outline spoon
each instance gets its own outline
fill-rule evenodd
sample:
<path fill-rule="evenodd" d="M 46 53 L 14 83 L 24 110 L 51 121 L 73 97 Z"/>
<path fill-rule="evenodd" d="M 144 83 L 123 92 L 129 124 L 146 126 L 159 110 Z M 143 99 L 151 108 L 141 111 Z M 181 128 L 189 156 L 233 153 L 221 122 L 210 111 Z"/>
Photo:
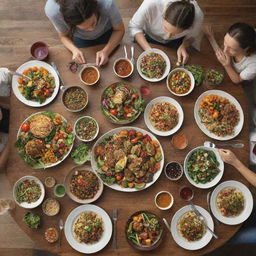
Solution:
<path fill-rule="evenodd" d="M 133 64 L 134 64 L 134 56 L 133 58 L 134 54 L 134 46 L 131 46 L 131 59 L 130 59 Z"/>
<path fill-rule="evenodd" d="M 60 218 L 59 225 L 60 232 L 59 237 L 59 244 L 58 244 L 60 248 L 61 244 L 61 237 L 62 231 L 64 227 L 64 221 L 61 219 Z"/>
<path fill-rule="evenodd" d="M 209 147 L 213 147 L 211 148 L 219 147 L 217 148 L 221 147 L 230 146 L 234 148 L 243 148 L 244 146 L 244 144 L 240 142 L 236 141 L 234 141 L 222 143 L 215 144 L 215 143 L 209 141 L 205 141 L 204 144 L 204 146 Z"/>
<path fill-rule="evenodd" d="M 126 45 L 124 45 L 125 58 L 127 59 L 128 57 L 127 52 Z"/>
<path fill-rule="evenodd" d="M 170 233 L 171 233 L 170 227 L 169 224 L 165 218 L 162 219 L 167 228 Z"/>
<path fill-rule="evenodd" d="M 217 225 L 221 224 L 219 221 L 212 213 L 210 205 L 210 199 L 212 191 L 209 191 L 207 194 L 207 203 L 209 212 L 214 216 L 214 220 Z"/>
<path fill-rule="evenodd" d="M 62 90 L 66 89 L 65 88 L 64 82 L 62 78 L 61 77 L 56 64 L 53 62 L 51 62 L 52 67 L 53 67 L 60 79 L 62 86 L 59 88 Z"/>

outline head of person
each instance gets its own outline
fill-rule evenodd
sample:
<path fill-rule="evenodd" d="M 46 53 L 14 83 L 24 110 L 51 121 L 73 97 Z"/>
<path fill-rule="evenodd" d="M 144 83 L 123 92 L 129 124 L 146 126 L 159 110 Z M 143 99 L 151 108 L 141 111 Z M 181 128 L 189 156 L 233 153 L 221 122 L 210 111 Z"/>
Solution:
<path fill-rule="evenodd" d="M 96 0 L 56 0 L 60 5 L 60 9 L 63 15 L 65 21 L 71 28 L 77 27 L 83 30 L 88 31 L 93 31 L 95 28 L 97 24 L 99 17 L 99 8 L 98 4 Z"/>
<path fill-rule="evenodd" d="M 193 4 L 188 1 L 183 0 L 181 1 L 174 2 L 168 5 L 164 13 L 163 18 L 163 27 L 167 34 L 169 38 L 176 35 L 181 33 L 185 30 L 190 28 L 193 24 L 195 17 L 195 8 Z"/>
<path fill-rule="evenodd" d="M 256 33 L 253 27 L 245 23 L 234 23 L 229 29 L 224 38 L 224 53 L 232 57 L 244 55 L 244 56 L 248 56 L 256 52 Z"/>

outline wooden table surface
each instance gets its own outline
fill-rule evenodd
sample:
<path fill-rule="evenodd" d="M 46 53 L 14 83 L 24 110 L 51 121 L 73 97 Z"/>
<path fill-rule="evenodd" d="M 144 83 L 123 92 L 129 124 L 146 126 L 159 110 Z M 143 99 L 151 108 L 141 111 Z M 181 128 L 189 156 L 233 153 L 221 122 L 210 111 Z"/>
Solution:
<path fill-rule="evenodd" d="M 94 203 L 103 208 L 110 216 L 113 208 L 118 208 L 117 237 L 118 249 L 114 252 L 111 248 L 111 242 L 101 251 L 96 255 L 140 255 L 144 253 L 135 250 L 127 243 L 125 235 L 125 224 L 130 215 L 139 210 L 149 210 L 161 217 L 165 217 L 169 222 L 176 211 L 188 204 L 179 197 L 179 190 L 182 185 L 190 185 L 184 175 L 178 182 L 172 182 L 166 179 L 163 172 L 156 183 L 143 191 L 132 193 L 126 193 L 113 190 L 105 186 L 102 196 Z M 70 53 L 63 47 L 51 47 L 48 62 L 55 61 L 66 86 L 75 85 L 81 85 L 87 90 L 89 97 L 89 103 L 85 110 L 79 113 L 68 112 L 61 103 L 61 92 L 51 104 L 41 108 L 32 108 L 18 101 L 14 95 L 11 96 L 11 107 L 10 138 L 13 146 L 20 124 L 31 114 L 40 111 L 52 110 L 61 114 L 73 125 L 78 117 L 85 115 L 91 115 L 99 122 L 100 130 L 98 137 L 110 130 L 119 126 L 111 123 L 105 118 L 100 109 L 100 97 L 104 88 L 114 82 L 123 80 L 114 75 L 112 68 L 115 59 L 124 55 L 122 45 L 111 56 L 109 63 L 100 69 L 101 75 L 100 81 L 97 86 L 89 87 L 81 84 L 78 74 L 74 74 L 69 71 L 67 65 L 71 57 Z M 190 150 L 203 144 L 205 140 L 210 140 L 197 126 L 194 119 L 194 103 L 200 94 L 210 88 L 204 84 L 194 89 L 192 93 L 185 97 L 178 97 L 171 95 L 166 86 L 166 79 L 161 82 L 152 84 L 143 80 L 136 70 L 131 77 L 124 80 L 139 89 L 142 85 L 149 85 L 152 94 L 143 97 L 146 103 L 157 96 L 169 96 L 175 98 L 181 105 L 184 111 L 184 121 L 180 131 L 187 135 L 189 144 L 185 150 L 176 150 L 170 145 L 171 137 L 161 137 L 157 136 L 164 150 L 165 163 L 169 161 L 176 161 L 183 162 L 186 155 Z M 70 212 L 80 204 L 72 201 L 69 196 L 58 199 L 61 204 L 61 212 L 56 217 L 48 217 L 43 214 L 40 206 L 31 211 L 39 214 L 43 221 L 42 225 L 38 230 L 30 229 L 23 223 L 22 219 L 27 210 L 18 206 L 12 211 L 12 216 L 21 228 L 35 241 L 45 249 L 64 255 L 73 256 L 81 254 L 72 249 L 63 235 L 61 249 L 55 244 L 48 244 L 44 238 L 44 231 L 49 227 L 58 227 L 59 218 L 66 219 Z M 20 177 L 27 175 L 35 175 L 42 181 L 48 176 L 54 176 L 58 183 L 63 183 L 65 176 L 75 164 L 69 157 L 56 167 L 43 170 L 34 170 L 30 167 L 20 158 L 16 149 L 12 146 L 7 172 L 8 178 L 12 186 Z M 177 256 L 188 255 L 202 255 L 219 247 L 238 231 L 240 225 L 232 226 L 221 224 L 214 228 L 219 237 L 216 241 L 214 237 L 209 244 L 199 251 L 187 251 L 177 245 L 169 232 L 165 228 L 165 235 L 161 245 L 155 250 L 146 254 L 155 255 L 169 255 L 173 254 Z M 248 156 L 248 114 L 245 96 L 241 87 L 233 84 L 226 74 L 223 83 L 219 86 L 211 89 L 219 89 L 229 92 L 241 103 L 245 116 L 245 120 L 243 128 L 237 139 L 243 140 L 245 148 L 234 150 L 239 156 L 242 161 L 247 162 Z M 201 65 L 205 68 L 216 68 L 224 72 L 206 41 L 201 52 L 191 52 L 190 63 Z M 156 208 L 153 201 L 156 193 L 161 190 L 168 190 L 173 194 L 175 202 L 171 210 L 163 211 Z M 221 181 L 233 179 L 248 184 L 237 171 L 229 165 L 225 165 L 225 171 Z M 193 188 L 195 192 L 194 203 L 207 209 L 206 195 L 209 189 L 204 190 Z M 95 54 L 101 47 L 97 46 L 83 50 L 88 62 L 95 62 Z M 176 63 L 176 54 L 175 50 L 157 46 L 168 54 L 172 64 Z M 142 114 L 131 126 L 147 129 Z M 46 198 L 53 197 L 53 189 L 46 187 Z M 135 60 L 139 55 L 143 51 L 135 44 Z M 17 56 L 17 67 L 26 60 L 20 60 Z M 130 47 L 128 47 L 128 56 L 130 53 Z"/>

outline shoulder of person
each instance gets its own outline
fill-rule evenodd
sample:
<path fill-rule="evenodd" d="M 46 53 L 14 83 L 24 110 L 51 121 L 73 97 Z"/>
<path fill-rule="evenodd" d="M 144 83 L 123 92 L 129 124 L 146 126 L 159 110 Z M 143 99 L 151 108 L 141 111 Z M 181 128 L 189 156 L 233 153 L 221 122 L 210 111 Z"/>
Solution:
<path fill-rule="evenodd" d="M 47 16 L 48 17 L 53 17 L 61 15 L 60 8 L 59 4 L 54 0 L 47 0 L 46 4 L 45 5 L 45 13 Z"/>
<path fill-rule="evenodd" d="M 109 10 L 114 3 L 115 5 L 115 1 L 111 0 L 97 0 L 98 3 L 101 8 L 104 9 Z"/>

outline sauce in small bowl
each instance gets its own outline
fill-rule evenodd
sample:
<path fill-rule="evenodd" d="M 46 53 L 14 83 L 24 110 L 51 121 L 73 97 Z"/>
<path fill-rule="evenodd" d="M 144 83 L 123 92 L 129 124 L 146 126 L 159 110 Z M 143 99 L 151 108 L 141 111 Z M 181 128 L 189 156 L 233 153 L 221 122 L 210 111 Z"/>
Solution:
<path fill-rule="evenodd" d="M 173 136 L 171 140 L 171 143 L 175 149 L 179 149 L 180 150 L 184 149 L 188 146 L 188 142 L 187 138 L 185 134 L 177 134 L 173 135 Z"/>
<path fill-rule="evenodd" d="M 100 75 L 99 69 L 94 66 L 88 66 L 84 65 L 86 66 L 80 71 L 80 79 L 84 84 L 88 85 L 92 85 L 96 84 L 99 81 Z"/>
<path fill-rule="evenodd" d="M 171 193 L 167 191 L 161 191 L 157 193 L 155 197 L 155 205 L 161 210 L 167 210 L 171 208 L 174 202 L 174 199 Z"/>
<path fill-rule="evenodd" d="M 54 195 L 58 197 L 62 197 L 66 194 L 66 190 L 64 185 L 62 184 L 57 184 L 54 188 Z"/>
<path fill-rule="evenodd" d="M 194 191 L 189 187 L 184 186 L 184 188 L 183 186 L 180 190 L 180 196 L 183 200 L 188 201 L 192 200 L 194 196 Z"/>
<path fill-rule="evenodd" d="M 128 59 L 124 58 L 119 58 L 114 62 L 113 69 L 115 74 L 119 77 L 124 78 L 128 77 L 133 73 L 134 67 L 133 63 Z"/>

